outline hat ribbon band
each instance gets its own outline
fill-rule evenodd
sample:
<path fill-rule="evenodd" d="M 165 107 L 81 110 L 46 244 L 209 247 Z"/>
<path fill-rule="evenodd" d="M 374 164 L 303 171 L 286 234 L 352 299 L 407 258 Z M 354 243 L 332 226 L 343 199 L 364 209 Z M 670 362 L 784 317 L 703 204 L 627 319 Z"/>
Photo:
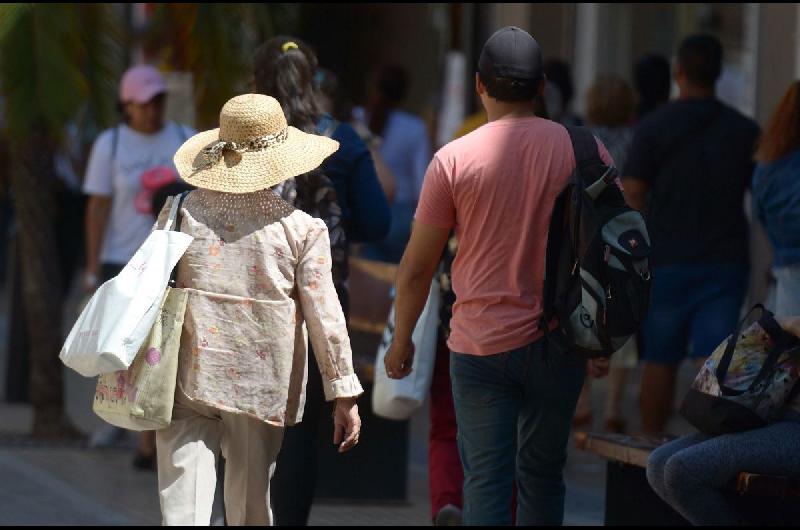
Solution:
<path fill-rule="evenodd" d="M 239 153 L 257 151 L 261 151 L 283 142 L 288 136 L 288 127 L 276 134 L 263 136 L 251 139 L 244 142 L 239 142 L 220 140 L 209 146 L 202 149 L 201 154 L 209 165 L 217 164 L 222 158 L 225 151 L 231 151 Z"/>

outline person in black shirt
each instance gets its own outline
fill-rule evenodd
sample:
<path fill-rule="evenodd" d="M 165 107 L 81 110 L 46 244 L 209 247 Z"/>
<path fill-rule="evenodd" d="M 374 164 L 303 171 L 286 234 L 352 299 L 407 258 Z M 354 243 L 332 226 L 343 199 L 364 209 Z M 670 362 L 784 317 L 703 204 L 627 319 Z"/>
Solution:
<path fill-rule="evenodd" d="M 714 87 L 722 68 L 722 46 L 714 36 L 700 34 L 687 37 L 680 46 L 674 76 L 680 91 L 678 100 L 662 106 L 644 118 L 636 132 L 623 173 L 626 197 L 632 207 L 645 211 L 653 249 L 651 260 L 653 275 L 651 306 L 644 328 L 644 368 L 640 399 L 643 429 L 648 434 L 662 434 L 670 416 L 674 395 L 677 368 L 690 346 L 690 358 L 703 361 L 735 326 L 746 291 L 748 274 L 748 226 L 743 207 L 743 199 L 754 169 L 753 154 L 759 131 L 756 123 L 716 99 Z"/>
<path fill-rule="evenodd" d="M 634 67 L 634 83 L 639 99 L 635 112 L 637 121 L 641 121 L 646 116 L 668 101 L 671 88 L 671 74 L 669 61 L 664 57 L 655 53 L 648 53 L 641 57 Z"/>

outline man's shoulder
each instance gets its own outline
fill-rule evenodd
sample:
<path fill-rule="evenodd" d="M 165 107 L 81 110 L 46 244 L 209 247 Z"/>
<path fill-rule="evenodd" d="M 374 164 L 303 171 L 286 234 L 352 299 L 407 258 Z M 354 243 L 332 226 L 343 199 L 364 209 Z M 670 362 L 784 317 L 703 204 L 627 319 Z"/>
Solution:
<path fill-rule="evenodd" d="M 754 136 L 759 134 L 760 128 L 757 122 L 744 114 L 737 109 L 720 101 L 724 111 L 734 127 L 738 127 L 743 131 Z"/>
<path fill-rule="evenodd" d="M 685 117 L 686 113 L 679 101 L 670 101 L 660 106 L 642 118 L 640 122 L 637 124 L 636 131 L 649 131 L 654 129 L 658 129 L 667 124 L 677 120 L 681 120 Z"/>

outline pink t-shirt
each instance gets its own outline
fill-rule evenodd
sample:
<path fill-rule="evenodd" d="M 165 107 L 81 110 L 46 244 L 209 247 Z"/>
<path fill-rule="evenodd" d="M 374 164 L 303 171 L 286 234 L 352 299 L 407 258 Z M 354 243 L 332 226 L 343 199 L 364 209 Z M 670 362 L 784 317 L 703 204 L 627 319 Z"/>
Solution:
<path fill-rule="evenodd" d="M 437 152 L 428 168 L 415 218 L 420 222 L 442 228 L 455 229 L 460 244 L 452 269 L 452 286 L 457 298 L 451 321 L 450 349 L 457 352 L 478 355 L 492 355 L 525 346 L 540 338 L 539 322 L 542 312 L 541 300 L 548 229 L 555 200 L 564 189 L 575 166 L 575 159 L 569 135 L 563 126 L 543 118 L 525 117 L 493 121 L 448 144 Z M 607 164 L 614 163 L 604 146 L 598 141 L 601 156 Z"/>

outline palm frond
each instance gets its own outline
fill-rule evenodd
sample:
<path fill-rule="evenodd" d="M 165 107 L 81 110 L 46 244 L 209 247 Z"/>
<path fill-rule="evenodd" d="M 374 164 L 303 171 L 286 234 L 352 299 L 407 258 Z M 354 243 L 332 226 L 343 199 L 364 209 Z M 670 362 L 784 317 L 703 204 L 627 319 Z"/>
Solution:
<path fill-rule="evenodd" d="M 123 21 L 118 9 L 108 4 L 82 4 L 79 8 L 79 16 L 81 21 L 84 52 L 81 68 L 87 85 L 89 89 L 85 106 L 85 111 L 79 120 L 79 127 L 85 139 L 93 138 L 101 128 L 107 127 L 116 121 L 117 117 L 115 108 L 118 81 L 122 72 L 127 38 L 123 26 Z"/>
<path fill-rule="evenodd" d="M 45 128 L 48 136 L 55 140 L 61 139 L 65 125 L 75 113 L 88 87 L 76 65 L 81 54 L 82 46 L 78 31 L 77 17 L 73 8 L 65 4 L 38 4 L 21 10 L 17 15 L 13 25 L 6 29 L 0 40 L 0 77 L 6 99 L 5 108 L 8 129 L 13 131 L 10 141 L 22 141 L 35 128 Z"/>

